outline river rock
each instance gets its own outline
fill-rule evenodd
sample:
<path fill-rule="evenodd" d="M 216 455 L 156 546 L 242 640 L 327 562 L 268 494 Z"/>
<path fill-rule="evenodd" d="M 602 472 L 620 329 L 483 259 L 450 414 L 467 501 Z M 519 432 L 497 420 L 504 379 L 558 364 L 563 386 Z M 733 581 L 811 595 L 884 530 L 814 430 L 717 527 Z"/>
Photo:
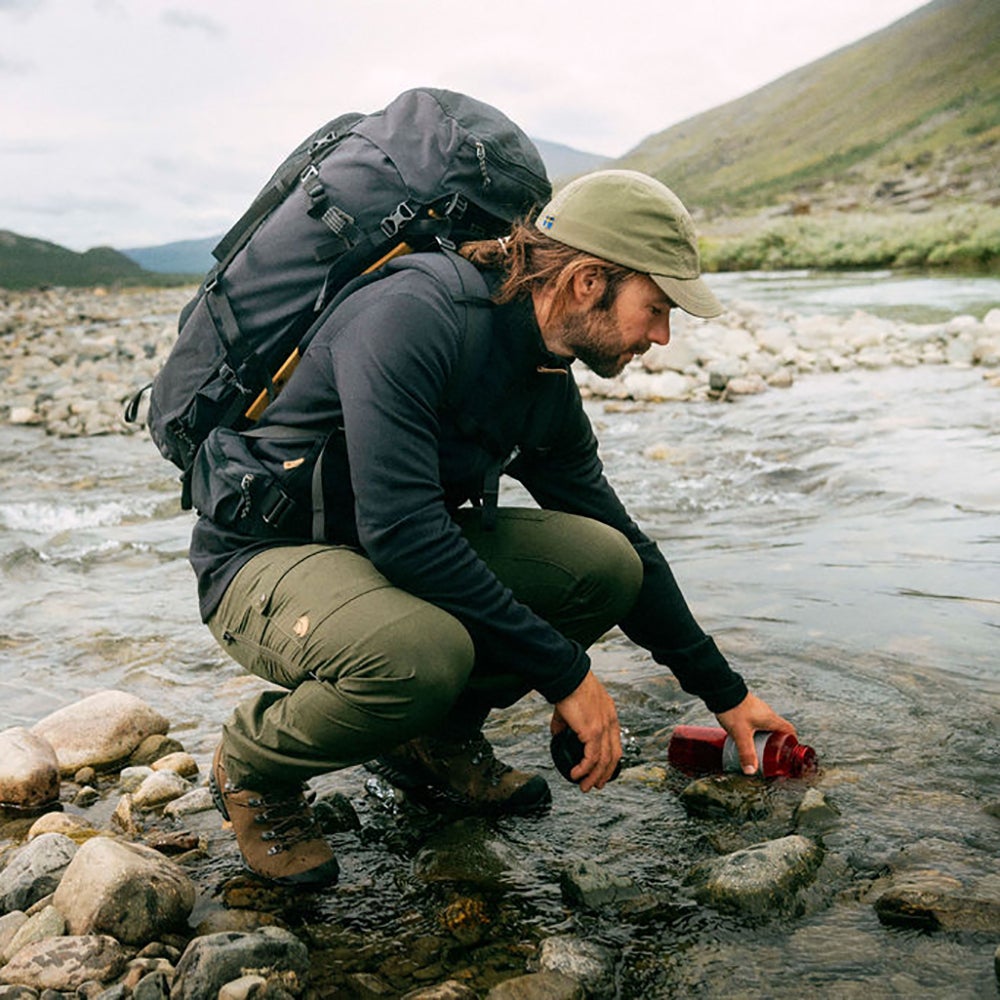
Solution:
<path fill-rule="evenodd" d="M 738 774 L 721 774 L 697 779 L 686 786 L 680 796 L 681 803 L 689 815 L 699 818 L 718 818 L 761 819 L 767 817 L 771 810 L 768 804 L 763 785 L 757 780 Z"/>
<path fill-rule="evenodd" d="M 539 957 L 539 967 L 541 971 L 552 971 L 559 972 L 580 983 L 589 997 L 613 996 L 615 992 L 614 972 L 615 956 L 611 950 L 595 942 L 568 935 L 561 935 L 542 940 Z"/>
<path fill-rule="evenodd" d="M 478 994 L 467 986 L 455 980 L 449 980 L 433 986 L 418 988 L 405 994 L 401 1000 L 478 1000 Z"/>
<path fill-rule="evenodd" d="M 66 928 L 65 918 L 53 905 L 47 905 L 40 911 L 29 917 L 13 936 L 0 953 L 0 961 L 8 961 L 17 954 L 19 950 L 29 944 L 64 935 Z"/>
<path fill-rule="evenodd" d="M 206 811 L 215 808 L 213 799 L 210 790 L 206 787 L 199 787 L 188 792 L 179 798 L 172 800 L 164 807 L 163 814 L 169 817 L 178 817 L 194 813 Z"/>
<path fill-rule="evenodd" d="M 54 712 L 35 725 L 31 731 L 34 735 L 48 741 L 54 748 L 62 774 L 71 775 L 84 766 L 104 767 L 125 760 L 148 735 L 167 732 L 170 722 L 136 696 L 121 691 L 104 690 Z"/>
<path fill-rule="evenodd" d="M 145 810 L 153 809 L 179 798 L 192 790 L 191 784 L 179 775 L 171 771 L 153 771 L 134 792 L 132 797 L 134 806 L 138 809 Z"/>
<path fill-rule="evenodd" d="M 992 874 L 968 883 L 936 870 L 917 870 L 893 875 L 884 891 L 879 892 L 874 902 L 875 911 L 881 922 L 886 925 L 918 927 L 926 929 L 1000 934 L 1000 874 Z"/>
<path fill-rule="evenodd" d="M 797 830 L 820 832 L 831 828 L 836 825 L 839 820 L 840 814 L 838 809 L 827 801 L 822 792 L 815 788 L 809 788 L 805 793 L 801 802 L 796 809 L 794 818 Z"/>
<path fill-rule="evenodd" d="M 513 978 L 505 981 L 492 988 L 487 995 L 486 1000 L 584 1000 L 586 995 L 582 985 L 571 978 L 559 972 L 551 971 L 543 971 Z"/>
<path fill-rule="evenodd" d="M 425 882 L 460 882 L 487 888 L 497 887 L 507 872 L 516 865 L 516 858 L 512 849 L 495 836 L 490 826 L 479 818 L 469 818 L 450 825 L 431 836 L 414 860 L 414 873 Z"/>
<path fill-rule="evenodd" d="M 158 758 L 150 765 L 154 771 L 171 771 L 185 778 L 192 778 L 198 775 L 199 769 L 197 762 L 192 755 L 184 751 L 175 751 Z"/>
<path fill-rule="evenodd" d="M 52 892 L 58 885 L 78 849 L 77 843 L 64 835 L 57 833 L 48 833 L 35 838 L 18 849 L 0 872 L 0 913 L 26 909 Z"/>
<path fill-rule="evenodd" d="M 23 910 L 15 910 L 0 917 L 0 966 L 5 962 L 9 944 L 20 929 L 30 918 Z"/>
<path fill-rule="evenodd" d="M 152 768 L 148 765 L 130 765 L 123 768 L 119 773 L 118 787 L 124 793 L 132 793 L 141 786 L 144 781 L 154 773 Z"/>
<path fill-rule="evenodd" d="M 59 937 L 30 944 L 20 950 L 0 971 L 0 982 L 28 986 L 39 990 L 46 989 L 68 991 L 75 990 L 88 981 L 108 982 L 122 973 L 126 967 L 127 955 L 121 945 L 112 937 L 101 935 Z"/>
<path fill-rule="evenodd" d="M 193 883 L 176 864 L 155 851 L 141 845 L 120 842 L 109 838 L 95 838 L 80 847 L 65 873 L 53 899 L 53 904 L 65 914 L 69 931 L 74 934 L 108 933 L 126 944 L 143 944 L 185 924 L 194 904 L 195 892 Z"/>
<path fill-rule="evenodd" d="M 612 873 L 603 868 L 595 862 L 583 860 L 573 863 L 563 870 L 560 876 L 560 882 L 563 899 L 568 905 L 595 908 L 628 901 L 641 895 L 641 891 L 630 878 Z"/>
<path fill-rule="evenodd" d="M 823 858 L 823 851 L 815 842 L 800 835 L 792 835 L 757 844 L 695 867 L 691 876 L 698 901 L 721 911 L 756 917 L 767 916 L 790 903 L 798 889 L 810 883 Z"/>
<path fill-rule="evenodd" d="M 158 761 L 165 757 L 175 754 L 184 752 L 183 747 L 179 742 L 163 734 L 157 733 L 144 738 L 129 757 L 129 764 L 133 766 L 152 766 Z"/>
<path fill-rule="evenodd" d="M 266 975 L 265 970 L 291 974 L 290 979 L 302 979 L 308 970 L 309 962 L 307 947 L 287 930 L 275 927 L 266 927 L 252 933 L 225 932 L 194 938 L 185 950 L 177 966 L 170 1000 L 202 1000 L 217 996 L 218 992 L 225 984 L 237 979 L 250 969 Z"/>
<path fill-rule="evenodd" d="M 60 788 L 60 772 L 55 750 L 47 741 L 23 727 L 15 727 L 0 732 L 0 806 L 30 809 L 42 807 L 58 800 Z"/>

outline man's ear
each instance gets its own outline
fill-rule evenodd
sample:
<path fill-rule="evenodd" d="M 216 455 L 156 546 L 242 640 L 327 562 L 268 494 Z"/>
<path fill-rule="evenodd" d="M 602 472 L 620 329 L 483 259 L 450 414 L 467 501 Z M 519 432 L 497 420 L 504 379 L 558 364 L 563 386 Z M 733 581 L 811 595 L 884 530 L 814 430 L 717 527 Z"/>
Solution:
<path fill-rule="evenodd" d="M 576 305 L 585 309 L 589 308 L 602 299 L 607 286 L 607 280 L 603 270 L 595 265 L 587 265 L 576 272 L 573 276 L 571 286 L 571 294 Z"/>

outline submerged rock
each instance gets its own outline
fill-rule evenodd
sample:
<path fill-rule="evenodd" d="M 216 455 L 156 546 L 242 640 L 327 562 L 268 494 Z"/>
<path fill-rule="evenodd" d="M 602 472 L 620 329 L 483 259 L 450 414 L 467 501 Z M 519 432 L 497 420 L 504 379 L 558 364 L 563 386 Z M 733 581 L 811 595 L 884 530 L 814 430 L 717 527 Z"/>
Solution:
<path fill-rule="evenodd" d="M 516 977 L 498 984 L 487 995 L 487 1000 L 584 1000 L 586 995 L 581 984 L 560 972 L 544 971 Z"/>
<path fill-rule="evenodd" d="M 540 970 L 559 972 L 580 983 L 588 996 L 595 997 L 613 996 L 615 991 L 614 975 L 615 957 L 611 950 L 595 942 L 572 936 L 566 935 L 548 938 L 542 941 L 539 958 Z"/>
<path fill-rule="evenodd" d="M 31 731 L 34 735 L 48 741 L 54 748 L 62 774 L 73 775 L 84 765 L 100 768 L 125 760 L 148 735 L 167 733 L 169 721 L 136 696 L 121 691 L 106 690 L 94 694 L 54 712 L 37 723 Z"/>
<path fill-rule="evenodd" d="M 930 930 L 1000 933 L 1000 875 L 991 875 L 966 883 L 955 877 L 933 870 L 919 870 L 896 874 L 889 879 L 889 885 L 875 898 L 874 909 L 881 922 L 887 925 L 917 927 Z"/>
<path fill-rule="evenodd" d="M 59 763 L 54 749 L 46 740 L 22 727 L 16 727 L 0 732 L 0 806 L 11 806 L 24 809 L 37 809 L 58 800 L 60 789 L 60 776 Z"/>
<path fill-rule="evenodd" d="M 630 878 L 613 874 L 592 861 L 580 861 L 571 865 L 562 872 L 560 879 L 563 898 L 569 905 L 591 908 L 597 908 L 611 904 L 623 903 L 641 896 L 641 891 Z"/>
<path fill-rule="evenodd" d="M 696 898 L 704 904 L 720 910 L 746 916 L 764 916 L 787 907 L 797 890 L 810 883 L 823 858 L 823 851 L 816 843 L 800 835 L 792 835 L 757 844 L 696 867 L 692 874 Z"/>

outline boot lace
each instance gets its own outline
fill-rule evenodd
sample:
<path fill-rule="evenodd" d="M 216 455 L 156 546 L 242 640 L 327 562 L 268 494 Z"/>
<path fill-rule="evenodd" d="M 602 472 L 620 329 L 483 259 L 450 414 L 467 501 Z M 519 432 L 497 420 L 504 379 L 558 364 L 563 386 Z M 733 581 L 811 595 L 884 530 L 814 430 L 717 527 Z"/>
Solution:
<path fill-rule="evenodd" d="M 261 809 L 254 815 L 254 822 L 269 826 L 261 835 L 261 840 L 274 842 L 267 853 L 273 855 L 289 849 L 294 845 L 318 838 L 321 834 L 308 804 L 301 791 L 284 794 L 273 793 L 249 800 L 248 806 Z"/>

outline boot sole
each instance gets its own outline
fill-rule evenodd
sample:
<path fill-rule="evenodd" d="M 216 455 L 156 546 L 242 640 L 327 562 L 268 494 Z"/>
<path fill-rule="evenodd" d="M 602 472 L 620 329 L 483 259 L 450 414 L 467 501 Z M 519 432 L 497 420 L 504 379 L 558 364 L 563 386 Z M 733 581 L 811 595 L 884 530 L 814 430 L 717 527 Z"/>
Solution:
<path fill-rule="evenodd" d="M 540 775 L 536 776 L 505 802 L 491 803 L 470 798 L 450 789 L 428 783 L 381 760 L 368 761 L 363 765 L 366 770 L 385 779 L 391 784 L 409 794 L 424 805 L 440 807 L 457 807 L 487 816 L 504 815 L 530 815 L 543 812 L 551 805 L 551 789 Z M 518 795 L 530 789 L 528 794 L 518 799 Z"/>

